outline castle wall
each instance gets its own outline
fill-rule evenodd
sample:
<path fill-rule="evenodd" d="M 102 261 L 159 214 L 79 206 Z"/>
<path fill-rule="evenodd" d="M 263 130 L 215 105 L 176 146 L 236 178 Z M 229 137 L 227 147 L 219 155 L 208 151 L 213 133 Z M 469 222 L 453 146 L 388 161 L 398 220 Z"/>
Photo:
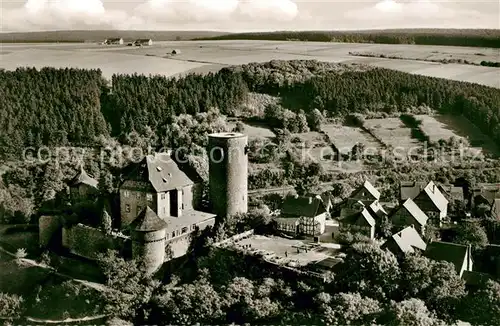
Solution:
<path fill-rule="evenodd" d="M 49 247 L 52 243 L 59 243 L 62 235 L 62 219 L 58 216 L 41 216 L 39 219 L 39 244 L 41 248 L 45 248 Z"/>
<path fill-rule="evenodd" d="M 209 175 L 210 197 L 212 208 L 214 213 L 223 218 L 235 215 L 239 213 L 246 213 L 248 209 L 247 187 L 248 177 L 248 156 L 246 152 L 246 148 L 248 141 L 247 136 L 235 133 L 209 134 L 209 144 L 208 148 L 209 162 Z"/>
<path fill-rule="evenodd" d="M 144 263 L 148 273 L 153 273 L 159 269 L 165 260 L 165 229 L 152 232 L 133 232 L 132 241 L 132 257 Z"/>
<path fill-rule="evenodd" d="M 101 230 L 80 224 L 79 224 L 69 228 L 63 227 L 62 230 L 62 241 L 63 247 L 67 248 L 72 253 L 79 256 L 90 259 L 97 259 L 97 255 L 100 253 L 104 253 L 109 249 L 118 251 L 125 257 L 130 257 L 131 245 L 130 238 L 123 236 L 106 235 Z"/>

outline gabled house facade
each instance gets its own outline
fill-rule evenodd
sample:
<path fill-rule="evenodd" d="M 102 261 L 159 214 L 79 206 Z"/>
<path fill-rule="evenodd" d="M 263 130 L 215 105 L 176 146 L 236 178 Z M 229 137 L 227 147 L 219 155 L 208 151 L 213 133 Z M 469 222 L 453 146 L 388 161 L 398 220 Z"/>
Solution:
<path fill-rule="evenodd" d="M 472 189 L 471 205 L 473 208 L 478 206 L 482 204 L 491 207 L 494 203 L 496 199 L 500 199 L 500 184 L 479 184 L 478 186 Z"/>
<path fill-rule="evenodd" d="M 280 216 L 276 219 L 278 232 L 279 231 L 296 236 L 297 235 L 318 236 L 324 233 L 327 214 L 328 214 L 322 199 L 318 196 L 300 197 L 287 197 L 281 210 Z"/>
<path fill-rule="evenodd" d="M 379 200 L 381 195 L 379 191 L 368 181 L 365 181 L 362 186 L 355 190 L 350 196 L 348 200 L 348 205 L 358 202 L 362 202 L 366 206 L 367 206 L 374 202 Z"/>
<path fill-rule="evenodd" d="M 382 247 L 383 249 L 387 249 L 397 256 L 399 256 L 410 253 L 425 252 L 427 246 L 424 240 L 420 236 L 417 230 L 413 226 L 409 226 L 400 231 L 396 233 L 383 244 Z"/>
<path fill-rule="evenodd" d="M 429 223 L 440 226 L 442 222 L 447 215 L 448 205 L 448 201 L 439 189 L 437 185 L 432 181 L 427 184 L 427 185 L 413 201 L 425 214 L 429 219 Z"/>
<path fill-rule="evenodd" d="M 153 41 L 150 39 L 139 39 L 134 42 L 135 47 L 136 46 L 148 46 L 153 45 Z"/>
<path fill-rule="evenodd" d="M 393 211 L 391 213 L 389 216 L 389 220 L 392 224 L 392 225 L 398 229 L 404 228 L 412 225 L 419 234 L 424 235 L 425 233 L 425 227 L 427 223 L 428 219 L 427 215 L 420 209 L 412 199 L 408 198 L 406 201 Z"/>
<path fill-rule="evenodd" d="M 452 263 L 458 275 L 462 277 L 465 271 L 472 271 L 473 266 L 472 255 L 470 246 L 446 242 L 437 241 L 429 243 L 424 254 L 428 258 L 437 261 L 446 261 Z"/>
<path fill-rule="evenodd" d="M 98 181 L 90 177 L 81 166 L 79 173 L 69 182 L 69 188 L 71 201 L 74 203 L 77 201 L 84 199 L 90 199 L 98 194 Z"/>
<path fill-rule="evenodd" d="M 360 201 L 355 204 L 350 206 L 352 207 L 342 209 L 341 214 L 339 221 L 339 231 L 342 233 L 350 232 L 351 233 L 358 233 L 366 236 L 371 239 L 375 239 L 375 227 L 376 223 L 375 219 L 365 205 Z"/>
<path fill-rule="evenodd" d="M 201 185 L 195 183 L 178 167 L 177 163 L 171 159 L 169 154 L 165 153 L 146 156 L 140 163 L 134 164 L 128 168 L 128 173 L 124 181 L 120 187 L 120 207 L 122 227 L 127 225 L 133 221 L 145 207 L 150 207 L 160 218 L 164 219 L 168 217 L 182 217 L 184 211 L 189 211 L 198 208 L 201 198 Z"/>

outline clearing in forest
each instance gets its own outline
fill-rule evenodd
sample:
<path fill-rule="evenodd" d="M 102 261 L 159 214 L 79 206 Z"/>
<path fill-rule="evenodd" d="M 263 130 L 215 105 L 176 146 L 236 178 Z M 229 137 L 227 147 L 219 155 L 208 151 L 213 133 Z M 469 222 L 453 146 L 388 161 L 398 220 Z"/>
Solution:
<path fill-rule="evenodd" d="M 368 148 L 373 148 L 380 149 L 380 144 L 372 136 L 361 129 L 356 127 L 345 126 L 336 124 L 327 124 L 322 126 L 322 131 L 327 134 L 330 140 L 339 151 L 343 154 L 350 153 L 353 147 L 356 143 L 360 143 L 364 144 Z"/>
<path fill-rule="evenodd" d="M 368 129 L 379 139 L 385 144 L 394 148 L 404 148 L 406 151 L 412 148 L 417 148 L 422 146 L 421 142 L 412 137 L 412 130 L 404 125 L 400 118 L 386 118 L 382 119 L 370 119 L 365 121 L 364 125 Z"/>
<path fill-rule="evenodd" d="M 265 125 L 266 124 L 251 122 L 252 123 L 246 122 L 242 122 L 244 126 L 244 130 L 243 133 L 247 135 L 248 135 L 249 139 L 262 138 L 275 138 L 275 135 L 270 128 Z M 236 122 L 228 122 L 228 125 L 230 129 L 232 129 L 236 127 Z"/>
<path fill-rule="evenodd" d="M 499 150 L 495 143 L 478 128 L 463 116 L 445 115 L 439 115 L 431 116 L 419 115 L 415 117 L 422 121 L 421 128 L 429 137 L 431 141 L 437 141 L 441 139 L 447 140 L 452 137 L 455 137 L 459 139 L 466 139 L 470 145 L 470 148 L 474 151 L 486 152 L 495 155 L 499 155 Z"/>

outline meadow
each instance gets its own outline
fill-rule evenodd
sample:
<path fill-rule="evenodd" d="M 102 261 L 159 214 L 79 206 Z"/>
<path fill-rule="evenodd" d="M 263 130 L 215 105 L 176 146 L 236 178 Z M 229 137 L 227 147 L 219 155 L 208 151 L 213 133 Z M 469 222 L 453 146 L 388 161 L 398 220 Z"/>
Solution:
<path fill-rule="evenodd" d="M 368 129 L 387 146 L 394 148 L 398 147 L 407 150 L 414 148 L 420 147 L 422 144 L 417 140 L 412 137 L 410 128 L 407 128 L 399 118 L 386 118 L 384 119 L 369 119 L 365 121 L 364 126 Z"/>
<path fill-rule="evenodd" d="M 121 46 L 108 46 L 91 43 L 67 44 L 2 44 L 2 54 L 0 54 L 0 68 L 13 69 L 23 66 L 41 67 L 45 66 L 62 67 L 101 68 L 105 77 L 109 78 L 114 74 L 156 74 L 171 76 L 194 72 L 201 73 L 216 71 L 226 66 L 269 61 L 274 59 L 289 60 L 300 60 L 313 59 L 321 61 L 366 64 L 416 74 L 477 83 L 493 87 L 500 88 L 500 81 L 497 68 L 465 65 L 461 64 L 443 64 L 422 61 L 358 57 L 349 55 L 349 52 L 376 52 L 393 51 L 399 54 L 431 55 L 436 52 L 458 57 L 465 56 L 471 57 L 481 52 L 482 61 L 495 55 L 495 49 L 469 48 L 445 46 L 362 44 L 306 42 L 267 41 L 173 41 L 157 42 L 152 46 L 137 47 Z M 171 55 L 173 48 L 182 52 L 176 55 Z"/>
<path fill-rule="evenodd" d="M 341 153 L 344 154 L 350 153 L 353 147 L 357 143 L 362 143 L 367 147 L 379 149 L 381 148 L 380 144 L 372 136 L 361 129 L 360 128 L 341 125 L 339 124 L 326 124 L 322 126 L 322 131 L 326 133 L 330 140 Z"/>

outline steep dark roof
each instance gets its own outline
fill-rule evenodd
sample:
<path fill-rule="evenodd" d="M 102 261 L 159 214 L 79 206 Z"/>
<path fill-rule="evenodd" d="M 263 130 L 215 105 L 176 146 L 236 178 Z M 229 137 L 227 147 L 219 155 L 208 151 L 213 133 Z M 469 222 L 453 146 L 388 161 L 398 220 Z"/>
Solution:
<path fill-rule="evenodd" d="M 144 208 L 138 216 L 130 225 L 133 230 L 143 232 L 147 232 L 158 231 L 167 228 L 168 224 L 164 220 L 160 219 L 156 213 L 149 207 Z"/>
<path fill-rule="evenodd" d="M 367 208 L 362 208 L 362 209 L 356 212 L 349 211 L 348 213 L 344 213 L 344 215 L 338 223 L 345 224 L 363 226 L 368 226 L 372 227 L 375 226 L 376 222 L 372 215 L 370 213 Z"/>
<path fill-rule="evenodd" d="M 77 186 L 81 184 L 85 184 L 95 188 L 97 188 L 98 182 L 98 181 L 92 178 L 87 174 L 83 168 L 81 168 L 80 172 L 70 181 L 70 185 L 73 186 Z"/>
<path fill-rule="evenodd" d="M 287 197 L 283 205 L 281 212 L 282 217 L 290 216 L 291 217 L 305 216 L 306 217 L 314 217 L 319 215 L 325 212 L 325 207 L 324 207 L 322 199 L 317 197 Z"/>
<path fill-rule="evenodd" d="M 447 210 L 448 201 L 438 188 L 434 183 L 433 181 L 430 181 L 426 187 L 424 188 L 422 192 L 427 194 L 427 195 L 438 209 L 442 212 Z"/>
<path fill-rule="evenodd" d="M 463 187 L 453 186 L 455 185 L 450 185 L 446 184 L 448 185 L 443 185 L 439 186 L 443 193 L 447 198 L 450 202 L 450 200 L 460 201 L 464 201 L 464 191 Z"/>
<path fill-rule="evenodd" d="M 478 187 L 474 188 L 473 191 L 473 197 L 481 196 L 487 200 L 490 205 L 494 202 L 496 198 L 500 198 L 500 185 L 498 184 L 479 184 Z"/>
<path fill-rule="evenodd" d="M 478 286 L 484 284 L 489 280 L 493 278 L 492 277 L 486 273 L 482 273 L 474 271 L 466 271 L 468 270 L 464 271 L 463 276 L 462 276 L 467 285 L 472 286 Z"/>
<path fill-rule="evenodd" d="M 182 171 L 174 160 L 166 153 L 162 153 L 162 154 L 148 155 L 139 163 L 134 165 L 129 169 L 130 173 L 127 174 L 126 180 L 142 181 L 149 182 L 156 192 L 163 192 L 191 185 L 193 185 L 193 181 Z"/>
<path fill-rule="evenodd" d="M 426 183 L 422 182 L 401 182 L 400 187 L 400 201 L 404 201 L 408 199 L 413 199 L 418 196 L 420 192 L 424 189 Z"/>
<path fill-rule="evenodd" d="M 376 200 L 380 199 L 380 195 L 381 195 L 379 191 L 367 180 L 366 180 L 362 186 L 362 188 L 363 188 L 369 192 Z"/>
<path fill-rule="evenodd" d="M 400 231 L 392 236 L 388 241 L 394 241 L 401 251 L 405 253 L 411 253 L 415 252 L 415 248 L 420 250 L 425 251 L 427 246 L 418 233 L 414 228 L 410 226 Z"/>
<path fill-rule="evenodd" d="M 493 217 L 499 220 L 500 220 L 500 199 L 496 198 L 492 206 L 492 213 Z"/>
<path fill-rule="evenodd" d="M 412 199 L 407 199 L 403 204 L 402 206 L 410 213 L 410 215 L 414 217 L 417 222 L 421 225 L 426 225 L 426 223 L 428 219 L 427 215 L 418 207 Z"/>
<path fill-rule="evenodd" d="M 467 257 L 468 246 L 464 245 L 446 242 L 439 242 L 438 241 L 429 243 L 425 252 L 425 256 L 430 259 L 437 261 L 446 261 L 452 263 L 459 274 L 464 262 Z"/>

